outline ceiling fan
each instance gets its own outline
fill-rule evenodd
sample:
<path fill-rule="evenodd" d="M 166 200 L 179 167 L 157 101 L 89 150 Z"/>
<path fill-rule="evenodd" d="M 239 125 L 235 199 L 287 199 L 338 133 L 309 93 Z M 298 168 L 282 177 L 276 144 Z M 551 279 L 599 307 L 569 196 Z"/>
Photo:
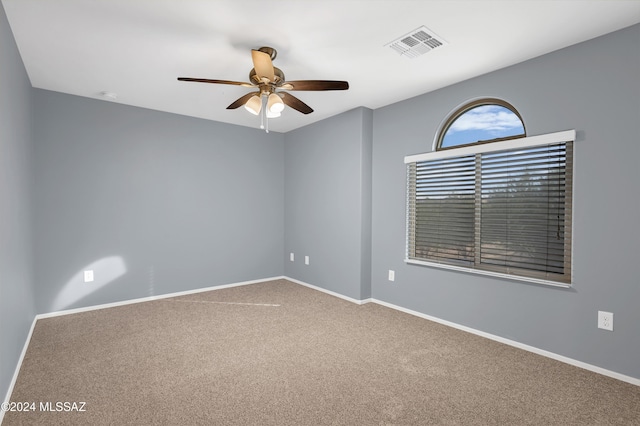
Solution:
<path fill-rule="evenodd" d="M 268 129 L 268 118 L 275 118 L 280 116 L 282 111 L 286 105 L 304 114 L 312 113 L 313 109 L 296 97 L 292 95 L 287 91 L 311 91 L 348 90 L 349 84 L 345 81 L 323 80 L 308 80 L 286 81 L 284 74 L 279 68 L 273 66 L 272 61 L 277 57 L 277 51 L 270 47 L 262 47 L 251 51 L 254 68 L 250 71 L 249 78 L 250 82 L 241 82 L 225 80 L 179 77 L 178 81 L 183 81 L 233 85 L 237 85 L 258 90 L 245 94 L 230 105 L 226 109 L 236 109 L 243 105 L 250 112 L 255 115 L 261 115 L 262 122 L 260 127 Z"/>

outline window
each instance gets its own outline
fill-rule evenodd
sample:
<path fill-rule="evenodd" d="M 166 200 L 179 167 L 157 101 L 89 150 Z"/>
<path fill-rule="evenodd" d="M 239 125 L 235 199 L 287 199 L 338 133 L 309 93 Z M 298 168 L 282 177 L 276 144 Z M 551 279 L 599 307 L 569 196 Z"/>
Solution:
<path fill-rule="evenodd" d="M 439 145 L 450 144 L 434 152 L 406 157 L 407 169 L 407 262 L 475 272 L 568 287 L 571 282 L 572 152 L 575 130 L 526 138 L 520 115 L 505 102 L 496 105 L 512 112 L 502 111 L 498 108 L 487 108 L 487 103 L 475 103 L 465 108 L 445 125 L 438 139 Z M 495 135 L 492 139 L 465 138 L 449 139 L 453 128 L 472 127 L 468 113 L 474 114 L 485 135 Z M 505 120 L 513 125 L 493 129 L 482 116 L 488 113 L 494 117 L 512 114 L 521 125 L 515 125 L 512 117 Z M 455 124 L 460 120 L 468 120 L 465 126 Z"/>
<path fill-rule="evenodd" d="M 526 136 L 524 125 L 520 116 L 513 106 L 506 102 L 498 99 L 481 99 L 467 104 L 450 115 L 438 137 L 437 149 L 443 149 L 478 143 L 494 142 L 500 140 L 512 139 Z"/>

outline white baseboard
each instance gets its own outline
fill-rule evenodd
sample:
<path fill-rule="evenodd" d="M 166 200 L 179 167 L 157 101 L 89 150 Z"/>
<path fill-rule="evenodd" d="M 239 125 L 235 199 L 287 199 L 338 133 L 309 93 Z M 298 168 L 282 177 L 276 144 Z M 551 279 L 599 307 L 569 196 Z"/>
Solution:
<path fill-rule="evenodd" d="M 368 303 L 374 303 L 431 321 L 473 334 L 546 357 L 616 379 L 638 386 L 640 386 L 640 379 L 629 376 L 609 370 L 577 360 L 532 346 L 475 329 L 415 311 L 396 305 L 373 298 L 360 300 L 351 298 L 340 294 L 299 280 L 284 276 L 283 278 L 287 280 L 315 290 L 320 291 L 356 304 L 361 305 Z"/>
<path fill-rule="evenodd" d="M 369 303 L 374 303 L 431 321 L 448 326 L 524 350 L 600 374 L 635 385 L 640 387 L 640 379 L 629 376 L 586 363 L 564 356 L 518 342 L 435 317 L 373 298 L 359 300 L 286 276 L 268 278 L 184 291 L 117 302 L 36 315 L 30 329 L 4 401 L 9 402 L 14 387 L 36 323 L 38 319 L 71 314 L 162 299 L 228 288 L 260 283 L 282 279 L 334 296 L 358 305 Z M 4 416 L 4 412 L 0 410 L 0 425 Z"/>
<path fill-rule="evenodd" d="M 48 318 L 114 307 L 157 300 L 222 289 L 261 283 L 281 279 L 287 279 L 283 276 L 234 283 L 171 293 L 110 303 L 48 313 L 35 315 L 16 367 L 9 387 L 3 402 L 9 402 L 23 361 L 33 333 L 36 323 L 39 319 Z M 4 417 L 4 411 L 0 410 L 0 426 Z"/>
<path fill-rule="evenodd" d="M 640 387 L 640 379 L 629 376 L 599 367 L 561 355 L 535 347 L 465 326 L 415 311 L 376 299 L 372 299 L 371 302 L 387 307 L 428 320 L 489 339 L 543 356 L 610 377 L 635 385 Z"/>
<path fill-rule="evenodd" d="M 34 317 L 21 353 L 17 363 L 17 365 L 5 397 L 3 402 L 10 402 L 10 398 L 17 380 L 21 366 L 27 351 L 37 320 L 37 317 Z M 0 424 L 1 426 L 4 417 L 5 411 L 0 409 Z"/>
<path fill-rule="evenodd" d="M 368 303 L 372 301 L 372 299 L 355 299 L 327 289 L 310 284 L 290 277 L 285 276 L 282 278 L 287 280 L 306 287 L 337 297 L 350 302 L 360 305 Z"/>
<path fill-rule="evenodd" d="M 128 300 L 80 308 L 66 310 L 36 315 L 36 319 L 53 317 L 78 313 L 126 305 L 176 297 L 204 292 L 254 284 L 286 278 L 282 276 L 268 278 L 234 283 L 195 289 L 183 291 Z"/>

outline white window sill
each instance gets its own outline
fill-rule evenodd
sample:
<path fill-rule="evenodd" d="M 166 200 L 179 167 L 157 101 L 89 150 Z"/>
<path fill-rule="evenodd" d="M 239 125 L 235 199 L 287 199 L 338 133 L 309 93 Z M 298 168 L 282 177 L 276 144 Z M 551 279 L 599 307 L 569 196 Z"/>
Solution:
<path fill-rule="evenodd" d="M 405 263 L 438 268 L 443 269 L 465 272 L 475 274 L 495 277 L 544 285 L 563 288 L 571 288 L 573 284 L 564 283 L 542 279 L 537 278 L 520 276 L 496 272 L 464 267 L 430 262 L 411 259 L 404 259 Z"/>

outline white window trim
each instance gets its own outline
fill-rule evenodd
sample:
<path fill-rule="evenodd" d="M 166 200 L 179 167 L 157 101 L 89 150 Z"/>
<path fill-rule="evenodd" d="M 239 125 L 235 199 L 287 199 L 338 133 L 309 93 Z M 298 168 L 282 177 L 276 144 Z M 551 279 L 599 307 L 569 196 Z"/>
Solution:
<path fill-rule="evenodd" d="M 404 160 L 405 164 L 416 162 L 425 161 L 497 151 L 545 145 L 570 141 L 575 142 L 576 134 L 575 130 L 564 131 L 503 141 L 466 146 L 439 151 L 405 156 Z M 488 276 L 564 288 L 571 288 L 573 284 L 573 273 L 574 261 L 571 262 L 571 283 L 564 283 L 536 278 L 516 275 L 446 264 L 410 259 L 405 256 L 404 263 L 458 271 Z M 573 260 L 574 245 L 572 241 L 571 248 Z M 571 227 L 575 223 L 572 216 Z M 571 192 L 575 197 L 575 189 Z M 571 239 L 574 235 L 572 229 Z"/>
<path fill-rule="evenodd" d="M 491 152 L 511 149 L 522 148 L 558 143 L 569 141 L 575 141 L 576 130 L 568 130 L 566 131 L 558 132 L 534 136 L 495 142 L 452 148 L 444 150 L 406 156 L 403 159 L 405 164 L 409 163 L 469 155 L 480 153 Z"/>
<path fill-rule="evenodd" d="M 431 267 L 435 267 L 441 269 L 453 270 L 458 271 L 506 279 L 510 280 L 521 281 L 532 283 L 564 288 L 571 288 L 574 283 L 564 283 L 536 278 L 496 272 L 458 266 L 446 264 L 423 261 L 405 258 L 404 262 L 408 264 L 412 264 Z"/>

